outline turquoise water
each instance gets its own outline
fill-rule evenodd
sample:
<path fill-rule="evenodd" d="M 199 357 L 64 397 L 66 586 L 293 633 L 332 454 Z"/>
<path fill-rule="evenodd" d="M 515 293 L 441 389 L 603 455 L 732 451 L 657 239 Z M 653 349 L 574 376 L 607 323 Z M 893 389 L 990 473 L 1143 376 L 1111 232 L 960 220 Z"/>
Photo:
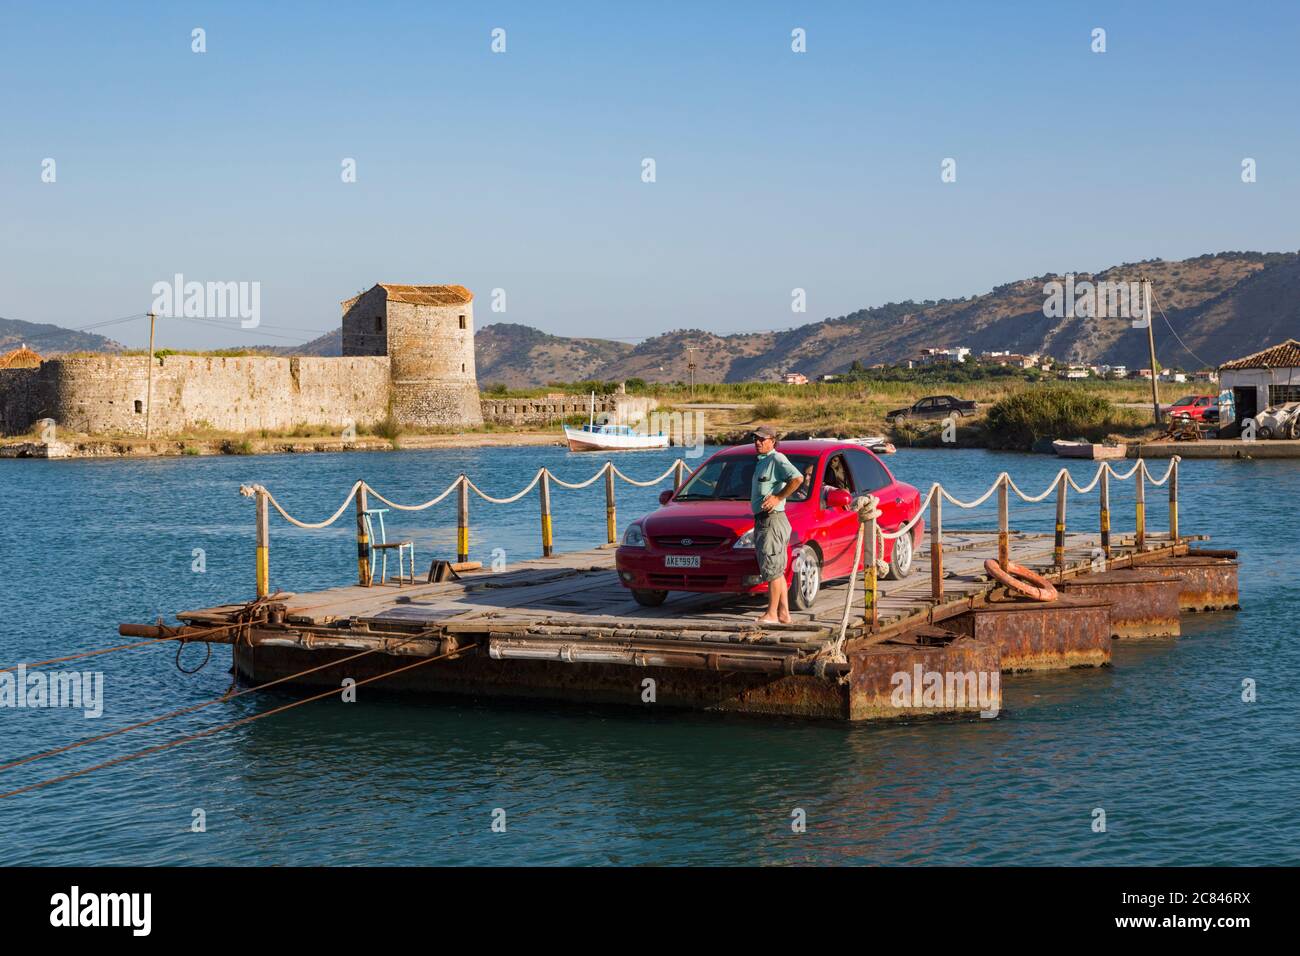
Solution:
<path fill-rule="evenodd" d="M 1286 864 L 1300 863 L 1300 751 L 1294 681 L 1300 666 L 1295 558 L 1300 470 L 1291 462 L 1192 461 L 1182 466 L 1182 529 L 1242 550 L 1241 612 L 1186 618 L 1181 640 L 1117 645 L 1112 668 L 1006 678 L 999 719 L 850 726 L 675 712 L 412 699 L 359 689 L 357 704 L 323 701 L 0 803 L 0 831 L 10 864 L 459 864 L 753 863 Z M 426 500 L 464 469 L 492 495 L 517 491 L 542 462 L 570 481 L 588 477 L 602 459 L 532 448 L 85 462 L 0 461 L 0 477 L 11 508 L 0 553 L 7 621 L 0 667 L 118 643 L 116 625 L 249 596 L 253 588 L 253 504 L 236 493 L 240 482 L 263 482 L 293 513 L 316 520 L 333 511 L 358 476 L 400 501 Z M 68 709 L 0 709 L 0 763 L 221 694 L 228 685 L 229 650 L 218 647 L 209 666 L 191 677 L 177 672 L 169 647 L 148 647 L 64 665 L 105 674 L 105 715 L 94 721 Z M 934 479 L 969 498 L 1005 467 L 1026 491 L 1042 489 L 1060 463 L 1049 457 L 975 452 L 906 450 L 888 460 L 899 477 L 925 488 Z M 0 774 L 0 790 L 16 788 L 291 700 L 269 692 L 234 701 Z M 349 582 L 355 574 L 351 520 L 323 532 L 299 532 L 272 516 L 272 585 L 297 592 Z M 475 559 L 503 547 L 508 560 L 540 554 L 535 495 L 508 507 L 472 503 Z M 557 549 L 574 549 L 604 540 L 603 487 L 555 492 Z M 392 532 L 417 539 L 419 564 L 454 551 L 454 500 L 430 512 L 393 518 Z M 620 525 L 654 505 L 656 490 L 619 485 Z M 639 453 L 618 459 L 625 472 L 644 478 L 666 469 L 671 453 Z M 1012 505 L 1014 526 L 1048 531 L 1053 509 Z M 970 518 L 945 508 L 945 523 L 993 526 L 995 511 L 986 507 Z M 1131 492 L 1115 487 L 1116 528 L 1131 527 Z M 1152 490 L 1149 508 L 1155 528 L 1164 527 L 1162 491 Z M 1245 678 L 1257 681 L 1258 702 L 1240 700 Z M 790 830 L 795 807 L 807 812 L 807 832 Z M 1071 506 L 1081 522 L 1096 515 L 1092 501 Z M 1092 832 L 1094 807 L 1105 809 L 1107 832 Z M 506 833 L 491 831 L 495 808 L 506 810 Z M 206 833 L 190 832 L 195 809 L 206 813 Z M 203 650 L 190 646 L 184 664 L 197 666 Z M 194 549 L 204 549 L 205 571 L 194 571 Z"/>

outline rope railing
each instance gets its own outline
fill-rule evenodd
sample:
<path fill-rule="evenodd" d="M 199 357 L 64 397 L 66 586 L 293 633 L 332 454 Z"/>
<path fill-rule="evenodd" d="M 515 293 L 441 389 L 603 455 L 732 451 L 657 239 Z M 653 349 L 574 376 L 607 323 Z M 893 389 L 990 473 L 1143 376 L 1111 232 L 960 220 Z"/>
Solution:
<path fill-rule="evenodd" d="M 864 561 L 867 546 L 879 560 L 877 541 L 896 540 L 912 534 L 919 522 L 929 515 L 931 598 L 937 604 L 944 600 L 942 525 L 942 507 L 944 500 L 965 511 L 984 505 L 996 492 L 998 496 L 998 565 L 1006 571 L 1010 563 L 1009 492 L 1013 491 L 1020 500 L 1032 504 L 1044 502 L 1055 493 L 1055 531 L 1053 555 L 1058 572 L 1065 571 L 1065 538 L 1068 488 L 1085 495 L 1099 487 L 1099 526 L 1101 550 L 1107 561 L 1112 557 L 1109 486 L 1111 478 L 1122 482 L 1135 478 L 1135 547 L 1140 551 L 1146 548 L 1145 485 L 1169 486 L 1169 542 L 1178 542 L 1178 468 L 1181 458 L 1173 456 L 1162 478 L 1153 477 L 1142 458 L 1124 473 L 1103 460 L 1088 483 L 1081 486 L 1067 468 L 1061 467 L 1041 494 L 1031 495 L 1019 488 L 1007 472 L 1001 472 L 983 494 L 968 502 L 956 497 L 936 482 L 932 484 L 912 518 L 891 532 L 878 528 L 879 509 L 862 499 L 855 505 L 861 524 L 855 548 L 854 579 L 860 566 L 864 568 L 864 623 L 868 632 L 875 628 L 878 603 L 876 561 Z M 827 645 L 828 660 L 841 660 L 853 595 L 853 581 L 846 592 L 845 608 L 838 637 Z"/>
<path fill-rule="evenodd" d="M 1065 539 L 1068 490 L 1084 496 L 1099 488 L 1098 523 L 1102 555 L 1111 558 L 1110 481 L 1135 481 L 1134 545 L 1140 552 L 1146 548 L 1145 486 L 1169 486 L 1169 541 L 1178 542 L 1178 456 L 1173 457 L 1162 477 L 1153 476 L 1142 458 L 1123 472 L 1103 460 L 1087 484 L 1080 484 L 1066 467 L 1059 470 L 1040 494 L 1030 494 L 1018 487 L 1008 472 L 1001 472 L 981 495 L 968 501 L 957 497 L 937 482 L 931 484 L 914 516 L 891 532 L 878 527 L 879 509 L 861 498 L 857 509 L 861 526 L 855 549 L 854 582 L 860 566 L 864 572 L 864 620 L 868 632 L 875 628 L 878 603 L 878 569 L 884 541 L 897 541 L 929 517 L 931 598 L 937 604 L 944 600 L 943 543 L 943 502 L 962 510 L 973 510 L 998 496 L 998 563 L 1004 571 L 1010 566 L 1010 493 L 1029 505 L 1045 504 L 1055 494 L 1054 564 L 1060 572 L 1065 570 Z M 537 488 L 543 556 L 553 556 L 550 483 L 569 490 L 582 490 L 605 478 L 608 544 L 617 541 L 615 487 L 617 479 L 637 487 L 652 487 L 672 475 L 674 488 L 684 485 L 687 464 L 679 458 L 664 473 L 650 480 L 631 479 L 609 460 L 588 479 L 575 483 L 560 478 L 543 465 L 519 492 L 502 498 L 490 495 L 461 473 L 439 495 L 421 504 L 405 505 L 388 499 L 363 480 L 356 481 L 337 510 L 325 521 L 307 522 L 293 516 L 261 485 L 242 485 L 239 492 L 258 501 L 257 591 L 259 599 L 269 594 L 269 508 L 299 528 L 314 530 L 331 526 L 355 501 L 359 584 L 369 587 L 373 582 L 367 513 L 369 494 L 393 509 L 417 512 L 435 506 L 458 491 L 457 562 L 468 563 L 469 492 L 492 504 L 511 504 Z M 845 611 L 838 638 L 827 645 L 832 660 L 842 655 L 854 588 L 847 588 Z M 868 546 L 875 560 L 865 560 Z"/>
<path fill-rule="evenodd" d="M 457 563 L 468 563 L 469 519 L 469 492 L 491 504 L 512 504 L 539 487 L 540 524 L 543 555 L 549 558 L 553 553 L 553 536 L 550 501 L 550 483 L 572 491 L 587 488 L 603 477 L 605 481 L 607 541 L 611 545 L 617 541 L 615 478 L 640 488 L 653 487 L 672 475 L 675 489 L 681 487 L 686 477 L 686 462 L 678 458 L 665 472 L 650 480 L 637 480 L 625 474 L 609 460 L 587 480 L 571 483 L 557 476 L 544 466 L 539 468 L 529 483 L 513 495 L 498 497 L 489 494 L 462 472 L 437 496 L 419 504 L 403 504 L 385 497 L 363 479 L 353 483 L 341 505 L 327 519 L 314 522 L 305 521 L 291 514 L 268 489 L 259 484 L 240 485 L 240 494 L 257 501 L 257 594 L 259 598 L 269 595 L 269 510 L 273 509 L 292 525 L 305 530 L 318 530 L 331 526 L 340 519 L 350 504 L 355 503 L 359 585 L 373 585 L 372 551 L 367 516 L 370 496 L 397 511 L 418 512 L 436 506 L 454 493 L 458 493 L 457 546 Z"/>

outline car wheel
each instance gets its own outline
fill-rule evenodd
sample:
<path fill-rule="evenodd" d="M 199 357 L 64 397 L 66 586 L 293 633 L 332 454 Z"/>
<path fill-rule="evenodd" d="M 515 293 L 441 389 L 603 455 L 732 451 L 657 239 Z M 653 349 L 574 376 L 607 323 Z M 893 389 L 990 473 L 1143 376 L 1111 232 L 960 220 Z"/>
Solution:
<path fill-rule="evenodd" d="M 656 607 L 662 605 L 667 598 L 668 592 L 664 590 L 648 590 L 632 589 L 632 595 L 635 601 L 640 605 L 646 607 Z"/>
<path fill-rule="evenodd" d="M 1258 428 L 1258 437 L 1261 439 L 1267 440 L 1272 437 L 1273 431 L 1271 427 L 1267 425 L 1263 425 Z"/>
<path fill-rule="evenodd" d="M 909 531 L 909 533 L 894 540 L 893 548 L 886 577 L 892 580 L 901 580 L 911 574 L 914 562 L 913 532 Z"/>
<path fill-rule="evenodd" d="M 790 605 L 797 610 L 807 610 L 812 607 L 820 590 L 821 578 L 821 564 L 816 549 L 808 545 L 804 545 L 795 552 L 793 560 L 793 573 L 789 597 Z"/>

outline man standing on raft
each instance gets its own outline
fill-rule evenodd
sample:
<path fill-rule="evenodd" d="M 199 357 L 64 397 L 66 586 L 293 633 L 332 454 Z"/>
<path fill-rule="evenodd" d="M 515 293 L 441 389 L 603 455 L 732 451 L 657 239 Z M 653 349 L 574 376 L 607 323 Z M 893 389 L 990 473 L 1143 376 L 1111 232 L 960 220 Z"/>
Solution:
<path fill-rule="evenodd" d="M 788 602 L 788 586 L 785 578 L 791 527 L 784 512 L 786 499 L 803 483 L 803 475 L 785 456 L 776 450 L 776 432 L 765 424 L 756 428 L 751 433 L 757 454 L 751 489 L 751 506 L 755 519 L 754 542 L 761 580 L 769 584 L 769 602 L 767 611 L 756 620 L 759 624 L 791 623 Z"/>

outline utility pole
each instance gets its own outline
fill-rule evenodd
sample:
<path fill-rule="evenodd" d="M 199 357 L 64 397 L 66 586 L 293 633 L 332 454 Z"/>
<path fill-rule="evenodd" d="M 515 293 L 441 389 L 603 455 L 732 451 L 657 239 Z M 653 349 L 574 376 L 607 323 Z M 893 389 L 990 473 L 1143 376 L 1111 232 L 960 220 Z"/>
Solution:
<path fill-rule="evenodd" d="M 699 350 L 699 347 L 686 347 L 688 363 L 687 364 L 690 394 L 692 401 L 695 396 L 695 382 L 696 364 L 694 356 L 694 352 Z"/>
<path fill-rule="evenodd" d="M 155 314 L 151 312 L 147 314 L 150 322 L 148 365 L 148 378 L 146 404 L 146 439 L 151 438 L 151 422 L 152 388 L 154 361 L 154 350 Z"/>
<path fill-rule="evenodd" d="M 1154 339 L 1154 313 L 1152 297 L 1152 287 L 1149 277 L 1144 276 L 1142 281 L 1145 288 L 1145 301 L 1150 363 L 1152 399 L 1155 423 L 1160 425 L 1162 418 L 1158 388 L 1158 373 Z"/>

